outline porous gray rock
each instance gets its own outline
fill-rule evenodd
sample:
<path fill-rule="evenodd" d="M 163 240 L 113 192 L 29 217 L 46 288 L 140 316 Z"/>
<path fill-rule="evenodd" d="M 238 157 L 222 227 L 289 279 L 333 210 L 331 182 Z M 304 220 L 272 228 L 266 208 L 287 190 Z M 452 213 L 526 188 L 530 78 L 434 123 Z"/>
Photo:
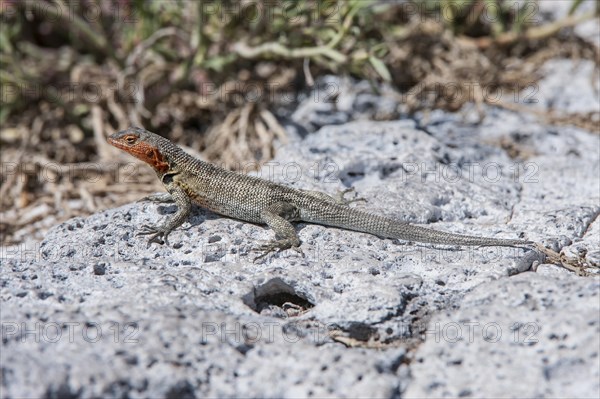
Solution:
<path fill-rule="evenodd" d="M 595 398 L 600 391 L 600 376 L 598 364 L 600 356 L 600 323 L 598 319 L 600 282 L 596 279 L 567 276 L 556 278 L 531 272 L 479 286 L 463 298 L 459 309 L 436 315 L 428 325 L 426 342 L 421 345 L 411 366 L 413 380 L 404 396 L 408 398 L 417 397 L 562 397 Z"/>
<path fill-rule="evenodd" d="M 544 270 L 544 258 L 527 248 L 456 248 L 381 239 L 374 236 L 315 225 L 298 224 L 305 258 L 292 251 L 272 255 L 255 264 L 252 249 L 273 235 L 264 227 L 218 217 L 196 207 L 189 221 L 170 235 L 171 247 L 146 245 L 146 238 L 134 236 L 142 224 L 153 224 L 175 211 L 175 206 L 141 202 L 71 220 L 52 229 L 37 250 L 3 249 L 0 292 L 2 304 L 2 397 L 235 397 L 362 396 L 366 397 L 522 395 L 541 396 L 598 396 L 598 366 L 598 277 L 578 277 L 572 272 L 535 274 L 531 266 Z M 447 231 L 497 237 L 524 237 L 560 248 L 574 248 L 570 255 L 592 260 L 587 269 L 594 272 L 599 246 L 597 238 L 599 137 L 574 128 L 541 126 L 529 117 L 490 108 L 482 125 L 473 125 L 455 114 L 432 113 L 427 121 L 360 122 L 324 127 L 318 133 L 279 149 L 276 159 L 256 174 L 293 186 L 330 192 L 352 186 L 369 202 L 353 205 L 373 212 Z M 497 323 L 505 334 L 496 346 L 486 346 L 485 337 L 466 343 L 436 342 L 430 335 L 436 324 L 452 323 Z M 540 327 L 535 346 L 511 341 L 516 331 L 519 339 L 529 337 L 528 322 Z M 526 164 L 511 157 L 508 148 L 528 155 Z"/>

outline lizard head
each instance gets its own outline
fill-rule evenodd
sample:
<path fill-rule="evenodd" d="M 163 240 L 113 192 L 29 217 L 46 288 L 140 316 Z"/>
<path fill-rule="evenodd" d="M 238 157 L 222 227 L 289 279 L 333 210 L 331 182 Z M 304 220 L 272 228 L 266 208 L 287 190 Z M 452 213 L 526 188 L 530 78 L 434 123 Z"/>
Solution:
<path fill-rule="evenodd" d="M 164 138 L 139 127 L 131 127 L 127 129 L 114 134 L 108 137 L 107 142 L 116 147 L 125 151 L 139 159 L 147 163 L 154 168 L 157 173 L 163 174 L 169 170 L 169 164 L 165 156 L 161 151 L 165 147 L 165 143 L 171 144 L 168 140 Z"/>

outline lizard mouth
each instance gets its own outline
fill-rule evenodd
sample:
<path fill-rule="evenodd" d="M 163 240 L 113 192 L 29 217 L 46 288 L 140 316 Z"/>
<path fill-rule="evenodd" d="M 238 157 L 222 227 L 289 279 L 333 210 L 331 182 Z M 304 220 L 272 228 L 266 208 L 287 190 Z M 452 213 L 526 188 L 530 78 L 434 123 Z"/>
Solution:
<path fill-rule="evenodd" d="M 108 143 L 113 146 L 120 149 L 126 150 L 130 147 L 128 147 L 123 143 L 114 137 L 114 135 L 108 137 L 107 140 Z"/>
<path fill-rule="evenodd" d="M 117 145 L 117 140 L 114 139 L 113 136 L 109 136 L 107 139 L 107 142 L 112 145 Z"/>

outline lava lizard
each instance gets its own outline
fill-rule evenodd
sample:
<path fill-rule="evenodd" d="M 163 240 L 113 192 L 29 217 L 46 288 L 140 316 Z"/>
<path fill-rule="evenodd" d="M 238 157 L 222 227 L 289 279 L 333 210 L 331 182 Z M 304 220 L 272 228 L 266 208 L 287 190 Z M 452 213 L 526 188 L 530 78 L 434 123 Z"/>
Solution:
<path fill-rule="evenodd" d="M 138 235 L 150 235 L 148 246 L 153 242 L 169 245 L 167 238 L 170 233 L 185 222 L 190 213 L 193 202 L 218 214 L 253 223 L 268 225 L 276 233 L 276 239 L 259 247 L 264 253 L 259 258 L 275 250 L 294 249 L 300 252 L 300 240 L 291 222 L 300 221 L 367 233 L 382 237 L 437 244 L 476 246 L 514 246 L 534 244 L 530 241 L 515 239 L 500 239 L 454 234 L 417 226 L 404 222 L 350 208 L 343 195 L 338 199 L 321 192 L 302 190 L 274 183 L 270 181 L 227 170 L 192 157 L 169 140 L 139 127 L 131 127 L 108 137 L 108 143 L 149 164 L 154 170 L 168 192 L 149 196 L 145 199 L 157 202 L 175 202 L 178 208 L 175 214 L 163 223 L 155 226 L 144 225 Z"/>

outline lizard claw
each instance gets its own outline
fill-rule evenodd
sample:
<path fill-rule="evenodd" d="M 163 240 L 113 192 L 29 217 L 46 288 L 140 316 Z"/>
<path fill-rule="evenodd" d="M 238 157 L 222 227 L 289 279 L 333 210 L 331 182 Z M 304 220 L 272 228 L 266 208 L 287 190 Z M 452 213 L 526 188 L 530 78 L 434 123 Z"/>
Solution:
<path fill-rule="evenodd" d="M 159 228 L 147 225 L 143 225 L 142 228 L 136 235 L 137 236 L 151 235 L 151 237 L 149 238 L 147 247 L 151 247 L 149 246 L 154 242 L 161 245 L 165 244 L 169 247 L 168 236 L 171 231 L 165 231 Z"/>
<path fill-rule="evenodd" d="M 302 256 L 302 258 L 305 258 L 306 257 L 305 254 L 301 248 L 302 247 L 296 246 L 298 247 L 292 247 L 291 249 L 298 253 L 298 254 Z"/>
<path fill-rule="evenodd" d="M 267 243 L 262 244 L 258 247 L 253 249 L 253 252 L 258 252 L 262 253 L 255 258 L 254 258 L 253 262 L 255 263 L 259 260 L 265 257 L 272 252 L 276 252 L 275 251 L 279 252 L 283 249 L 276 245 L 276 242 L 269 242 Z"/>
<path fill-rule="evenodd" d="M 278 253 L 286 249 L 291 249 L 295 251 L 300 254 L 304 259 L 305 255 L 299 246 L 290 245 L 287 240 L 281 240 L 277 241 L 273 241 L 261 244 L 259 247 L 253 249 L 254 252 L 263 252 L 252 261 L 255 262 L 265 257 L 269 254 L 273 252 L 277 252 Z"/>

